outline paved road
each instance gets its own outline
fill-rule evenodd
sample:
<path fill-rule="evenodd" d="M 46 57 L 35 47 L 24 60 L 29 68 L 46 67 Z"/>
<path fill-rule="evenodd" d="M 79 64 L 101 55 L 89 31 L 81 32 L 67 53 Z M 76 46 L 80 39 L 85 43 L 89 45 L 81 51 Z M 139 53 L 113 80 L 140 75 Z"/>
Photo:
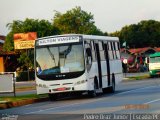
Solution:
<path fill-rule="evenodd" d="M 84 119 L 84 117 L 88 117 L 89 116 L 85 116 L 87 112 L 88 114 L 97 113 L 110 113 L 117 114 L 144 113 L 160 113 L 160 80 L 159 78 L 156 78 L 152 79 L 136 81 L 129 82 L 131 81 L 123 82 L 116 87 L 117 91 L 113 94 L 100 94 L 95 98 L 89 98 L 86 96 L 82 96 L 78 98 L 74 97 L 66 99 L 62 99 L 58 101 L 48 101 L 40 103 L 32 104 L 20 107 L 3 110 L 0 110 L 0 114 L 2 115 L 6 114 L 13 115 L 24 115 L 22 119 L 29 119 L 34 118 L 38 120 L 39 119 L 69 119 L 67 120 L 74 119 L 72 120 L 79 119 Z M 69 117 L 68 114 L 73 114 Z M 23 116 L 19 116 L 20 119 Z M 53 114 L 57 114 L 55 115 L 53 117 Z"/>
<path fill-rule="evenodd" d="M 23 82 L 16 82 L 16 88 L 33 87 L 36 85 L 35 81 L 25 81 Z M 31 94 L 36 94 L 36 90 L 28 90 L 26 91 L 16 91 L 16 96 L 24 95 Z M 142 72 L 140 73 L 127 73 L 125 74 L 124 72 L 124 80 L 125 78 L 125 77 L 140 76 L 146 75 L 150 73 L 146 72 Z M 15 94 L 11 93 L 6 93 L 8 94 L 4 93 L 6 94 L 2 93 L 4 94 L 0 93 L 0 96 L 12 96 Z"/>

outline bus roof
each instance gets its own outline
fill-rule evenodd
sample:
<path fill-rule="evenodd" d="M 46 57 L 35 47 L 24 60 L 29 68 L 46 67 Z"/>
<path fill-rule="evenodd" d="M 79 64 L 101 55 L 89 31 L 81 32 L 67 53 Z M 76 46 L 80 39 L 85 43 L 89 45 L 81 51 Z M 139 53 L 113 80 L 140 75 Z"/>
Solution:
<path fill-rule="evenodd" d="M 38 40 L 50 38 L 55 37 L 61 37 L 74 36 L 81 36 L 84 38 L 82 39 L 87 39 L 91 40 L 95 39 L 93 40 L 102 40 L 115 41 L 119 41 L 119 38 L 117 37 L 104 36 L 92 35 L 78 34 L 64 34 L 62 35 L 58 35 L 50 36 L 39 38 L 38 39 Z"/>
<path fill-rule="evenodd" d="M 119 41 L 119 38 L 117 37 L 104 36 L 92 35 L 82 35 L 84 39 L 89 39 L 100 40 L 104 40 L 115 41 Z"/>
<path fill-rule="evenodd" d="M 150 55 L 149 57 L 160 57 L 160 52 L 156 52 L 156 53 Z"/>

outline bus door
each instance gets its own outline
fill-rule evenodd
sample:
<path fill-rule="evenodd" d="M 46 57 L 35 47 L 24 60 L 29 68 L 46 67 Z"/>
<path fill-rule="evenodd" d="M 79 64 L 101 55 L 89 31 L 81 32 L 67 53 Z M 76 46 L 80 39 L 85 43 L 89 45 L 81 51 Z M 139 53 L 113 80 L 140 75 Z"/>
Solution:
<path fill-rule="evenodd" d="M 99 48 L 99 44 L 97 43 L 95 43 L 96 52 L 97 56 L 96 54 L 97 60 L 98 68 L 99 82 L 99 88 L 102 88 L 102 76 L 101 63 L 100 52 Z"/>
<path fill-rule="evenodd" d="M 107 69 L 107 77 L 108 79 L 107 78 L 108 84 L 109 87 L 110 85 L 110 68 L 109 57 L 107 44 L 105 42 L 104 46 L 105 54 Z"/>

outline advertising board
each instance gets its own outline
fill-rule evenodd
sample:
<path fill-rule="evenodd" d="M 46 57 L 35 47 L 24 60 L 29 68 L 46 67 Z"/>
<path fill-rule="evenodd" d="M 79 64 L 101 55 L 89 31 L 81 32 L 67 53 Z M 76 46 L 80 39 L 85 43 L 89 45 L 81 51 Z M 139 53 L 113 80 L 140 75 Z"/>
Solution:
<path fill-rule="evenodd" d="M 35 41 L 37 38 L 37 33 L 35 32 L 29 32 L 27 33 L 20 33 L 14 34 L 14 48 L 17 49 L 27 49 L 34 48 Z"/>
<path fill-rule="evenodd" d="M 7 92 L 14 92 L 14 83 L 13 85 L 14 81 L 13 78 L 14 80 L 14 74 L 0 74 L 0 93 Z"/>

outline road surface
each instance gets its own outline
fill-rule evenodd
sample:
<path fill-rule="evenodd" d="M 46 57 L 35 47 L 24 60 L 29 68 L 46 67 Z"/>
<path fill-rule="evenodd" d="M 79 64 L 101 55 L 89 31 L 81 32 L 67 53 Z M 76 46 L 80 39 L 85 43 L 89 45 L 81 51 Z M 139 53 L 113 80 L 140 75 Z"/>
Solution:
<path fill-rule="evenodd" d="M 12 115 L 16 115 L 14 116 L 19 118 L 17 119 L 30 119 L 30 120 L 34 119 L 38 120 L 40 119 L 65 120 L 63 119 L 68 120 L 81 120 L 88 119 L 92 117 L 116 117 L 114 116 L 87 116 L 90 115 L 118 115 L 116 114 L 124 115 L 126 114 L 130 116 L 120 116 L 123 117 L 130 117 L 131 113 L 133 114 L 140 113 L 155 114 L 160 113 L 160 79 L 158 78 L 154 78 L 152 79 L 133 81 L 127 81 L 123 82 L 117 86 L 116 87 L 116 92 L 113 94 L 100 94 L 95 98 L 88 98 L 87 96 L 75 97 L 63 99 L 56 101 L 49 101 L 38 103 L 28 105 L 20 107 L 2 110 L 0 110 L 1 117 L 4 118 L 5 114 Z M 154 117 L 159 119 L 160 115 Z"/>

